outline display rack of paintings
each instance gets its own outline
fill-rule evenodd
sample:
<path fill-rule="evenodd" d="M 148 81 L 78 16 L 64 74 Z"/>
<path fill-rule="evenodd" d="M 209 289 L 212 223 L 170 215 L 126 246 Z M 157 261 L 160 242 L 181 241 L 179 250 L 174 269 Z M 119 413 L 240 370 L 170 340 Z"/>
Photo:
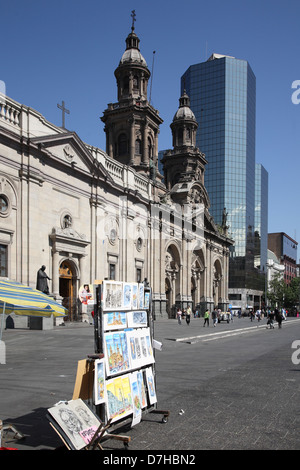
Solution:
<path fill-rule="evenodd" d="M 94 403 L 102 408 L 101 414 L 108 421 L 115 423 L 129 417 L 132 419 L 132 426 L 140 422 L 143 413 L 156 409 L 157 400 L 155 386 L 155 359 L 153 349 L 151 305 L 151 288 L 145 288 L 143 283 L 136 283 L 113 281 L 103 281 L 96 288 L 100 299 L 95 310 L 97 333 L 100 337 L 98 353 L 103 353 L 103 359 L 95 360 L 94 391 Z M 161 412 L 167 417 L 169 412 Z"/>

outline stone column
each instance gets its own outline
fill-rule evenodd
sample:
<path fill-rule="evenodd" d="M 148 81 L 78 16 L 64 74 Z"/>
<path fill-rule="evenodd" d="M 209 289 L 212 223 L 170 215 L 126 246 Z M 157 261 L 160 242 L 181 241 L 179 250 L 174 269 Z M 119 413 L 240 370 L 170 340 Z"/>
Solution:
<path fill-rule="evenodd" d="M 52 252 L 52 292 L 55 297 L 59 296 L 59 252 L 54 248 Z"/>

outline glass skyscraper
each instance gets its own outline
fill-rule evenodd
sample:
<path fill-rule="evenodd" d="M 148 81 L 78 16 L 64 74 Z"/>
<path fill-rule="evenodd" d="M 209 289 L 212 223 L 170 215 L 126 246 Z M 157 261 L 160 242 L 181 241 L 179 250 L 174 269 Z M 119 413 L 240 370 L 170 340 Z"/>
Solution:
<path fill-rule="evenodd" d="M 185 89 L 190 98 L 191 107 L 198 121 L 197 144 L 200 150 L 204 152 L 208 162 L 205 174 L 205 185 L 209 195 L 211 203 L 210 212 L 217 224 L 221 225 L 224 208 L 226 208 L 229 233 L 235 242 L 230 258 L 229 287 L 253 289 L 258 289 L 264 285 L 260 280 L 254 267 L 255 243 L 255 136 L 256 112 L 256 77 L 247 61 L 217 54 L 214 54 L 205 62 L 190 66 L 181 78 L 181 92 Z"/>

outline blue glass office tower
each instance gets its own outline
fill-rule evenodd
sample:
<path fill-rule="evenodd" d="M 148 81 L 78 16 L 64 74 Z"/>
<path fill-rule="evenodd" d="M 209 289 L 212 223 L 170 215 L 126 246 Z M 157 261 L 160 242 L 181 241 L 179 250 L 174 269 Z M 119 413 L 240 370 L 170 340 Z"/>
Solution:
<path fill-rule="evenodd" d="M 254 264 L 255 241 L 254 237 L 255 219 L 255 138 L 256 106 L 256 78 L 248 62 L 231 57 L 214 54 L 205 62 L 190 66 L 181 78 L 181 90 L 185 89 L 190 98 L 191 107 L 198 121 L 197 146 L 205 155 L 208 162 L 205 174 L 205 185 L 209 195 L 211 203 L 210 212 L 216 223 L 221 225 L 223 211 L 226 207 L 229 232 L 235 243 L 231 253 L 229 275 L 229 288 L 263 289 L 263 283 L 259 282 Z"/>

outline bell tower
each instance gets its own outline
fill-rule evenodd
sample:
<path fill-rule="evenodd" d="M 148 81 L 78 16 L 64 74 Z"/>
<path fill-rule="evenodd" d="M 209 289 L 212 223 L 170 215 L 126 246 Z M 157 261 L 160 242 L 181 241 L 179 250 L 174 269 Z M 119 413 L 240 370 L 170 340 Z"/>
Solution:
<path fill-rule="evenodd" d="M 106 139 L 106 151 L 109 156 L 123 164 L 129 165 L 139 172 L 148 176 L 152 179 L 161 181 L 161 176 L 158 171 L 158 141 L 159 127 L 163 120 L 159 117 L 159 112 L 150 105 L 147 95 L 148 82 L 151 74 L 146 62 L 140 51 L 140 40 L 135 32 L 135 11 L 133 10 L 131 31 L 126 39 L 126 48 L 115 71 L 117 86 L 117 103 L 109 103 L 101 118 L 105 125 Z"/>
<path fill-rule="evenodd" d="M 190 107 L 190 100 L 185 90 L 179 100 L 179 107 L 170 126 L 172 131 L 173 149 L 165 151 L 162 161 L 164 172 L 165 184 L 173 199 L 180 200 L 185 203 L 191 199 L 191 194 L 197 191 L 199 202 L 204 203 L 205 207 L 209 207 L 209 199 L 204 184 L 204 174 L 207 161 L 204 154 L 196 146 L 196 133 L 198 126 L 195 116 Z"/>

